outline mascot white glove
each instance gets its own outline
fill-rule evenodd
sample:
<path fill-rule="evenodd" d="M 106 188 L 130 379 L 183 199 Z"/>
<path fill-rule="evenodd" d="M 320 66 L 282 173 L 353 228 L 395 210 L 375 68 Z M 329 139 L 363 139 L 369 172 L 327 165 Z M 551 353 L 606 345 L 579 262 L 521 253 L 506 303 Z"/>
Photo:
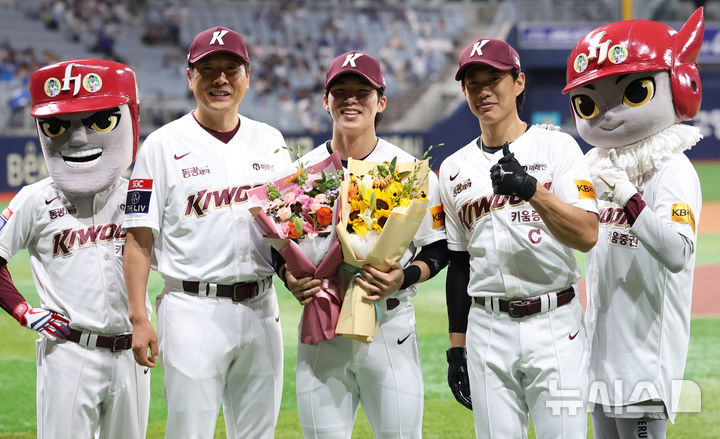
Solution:
<path fill-rule="evenodd" d="M 610 149 L 609 156 L 613 167 L 599 171 L 593 179 L 593 183 L 596 194 L 599 199 L 609 201 L 613 201 L 622 207 L 624 207 L 630 198 L 638 192 L 634 185 L 630 181 L 627 172 L 618 164 L 616 150 Z"/>

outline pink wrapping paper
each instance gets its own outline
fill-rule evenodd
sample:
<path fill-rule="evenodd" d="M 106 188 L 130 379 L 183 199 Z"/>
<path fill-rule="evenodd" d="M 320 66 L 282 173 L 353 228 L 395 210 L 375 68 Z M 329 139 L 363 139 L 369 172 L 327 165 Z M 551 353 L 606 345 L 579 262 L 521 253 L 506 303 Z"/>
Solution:
<path fill-rule="evenodd" d="M 315 344 L 319 342 L 336 336 L 335 330 L 339 317 L 341 304 L 340 299 L 340 280 L 336 273 L 342 262 L 342 251 L 339 241 L 336 239 L 327 255 L 316 268 L 296 246 L 288 245 L 279 250 L 287 263 L 287 268 L 296 278 L 311 277 L 322 280 L 321 290 L 315 294 L 313 301 L 305 306 L 303 312 L 300 338 L 302 343 L 309 344 Z"/>

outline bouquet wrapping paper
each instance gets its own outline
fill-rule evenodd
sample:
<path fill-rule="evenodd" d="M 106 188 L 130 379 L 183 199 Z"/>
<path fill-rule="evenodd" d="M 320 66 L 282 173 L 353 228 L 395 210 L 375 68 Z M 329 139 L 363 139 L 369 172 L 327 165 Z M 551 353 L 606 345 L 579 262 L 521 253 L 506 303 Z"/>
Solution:
<path fill-rule="evenodd" d="M 311 277 L 322 280 L 321 290 L 314 297 L 313 301 L 304 306 L 300 334 L 301 343 L 314 344 L 336 336 L 335 328 L 339 319 L 341 300 L 341 289 L 338 270 L 342 262 L 342 251 L 335 232 L 338 216 L 337 193 L 319 197 L 315 196 L 312 202 L 298 194 L 301 189 L 306 193 L 316 192 L 318 187 L 314 180 L 315 176 L 323 175 L 322 179 L 330 178 L 343 168 L 337 152 L 321 162 L 302 168 L 292 175 L 276 181 L 270 185 L 260 186 L 249 191 L 250 211 L 256 222 L 263 231 L 265 239 L 282 255 L 286 262 L 286 268 L 296 278 Z M 310 176 L 305 183 L 299 184 L 296 178 L 304 171 Z M 278 190 L 275 200 L 282 199 L 284 204 L 271 201 L 269 194 L 274 190 Z M 295 215 L 288 219 L 288 211 L 282 211 L 289 204 Z M 327 192 L 339 192 L 339 187 Z"/>
<path fill-rule="evenodd" d="M 406 199 L 403 206 L 394 207 L 383 224 L 364 234 L 352 233 L 351 205 L 348 201 L 353 179 L 357 179 L 368 175 L 384 163 L 354 160 L 350 159 L 341 187 L 340 218 L 337 227 L 337 234 L 341 245 L 344 261 L 347 265 L 358 268 L 367 264 L 384 271 L 389 268 L 385 260 L 389 259 L 398 261 L 406 251 L 419 227 L 426 212 L 429 200 L 424 196 L 427 192 L 427 176 L 429 169 L 428 160 L 403 163 L 392 163 L 396 172 L 394 180 L 401 180 L 405 185 L 409 177 L 414 176 L 417 184 L 417 192 L 423 195 Z M 380 302 L 363 299 L 364 290 L 352 280 L 343 301 L 336 333 L 369 344 L 377 333 L 382 308 Z"/>

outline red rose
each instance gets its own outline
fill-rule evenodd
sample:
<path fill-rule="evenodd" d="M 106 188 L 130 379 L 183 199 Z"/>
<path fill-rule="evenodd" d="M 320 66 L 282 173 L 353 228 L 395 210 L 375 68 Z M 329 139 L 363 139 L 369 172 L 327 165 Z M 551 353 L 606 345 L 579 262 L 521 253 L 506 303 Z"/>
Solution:
<path fill-rule="evenodd" d="M 326 206 L 322 206 L 316 211 L 317 217 L 317 222 L 322 226 L 326 226 L 332 223 L 332 209 Z"/>

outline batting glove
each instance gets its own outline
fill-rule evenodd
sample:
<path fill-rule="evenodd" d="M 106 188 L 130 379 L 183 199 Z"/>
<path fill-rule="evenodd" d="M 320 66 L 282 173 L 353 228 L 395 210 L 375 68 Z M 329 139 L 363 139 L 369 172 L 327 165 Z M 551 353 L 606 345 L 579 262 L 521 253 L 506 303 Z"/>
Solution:
<path fill-rule="evenodd" d="M 62 315 L 40 308 L 33 308 L 26 302 L 22 302 L 16 306 L 13 312 L 13 317 L 23 326 L 29 329 L 36 331 L 51 340 L 64 339 L 70 334 L 69 321 Z"/>
<path fill-rule="evenodd" d="M 618 163 L 617 154 L 615 150 L 611 149 L 609 153 L 609 157 L 612 163 L 613 167 L 599 171 L 593 179 L 593 184 L 598 198 L 604 200 L 614 202 L 624 208 L 630 198 L 638 192 L 634 185 L 630 181 L 627 172 Z"/>
<path fill-rule="evenodd" d="M 448 384 L 456 400 L 468 409 L 472 410 L 472 405 L 467 366 L 465 347 L 453 347 L 448 349 L 446 353 L 447 359 L 449 365 L 448 370 Z"/>
<path fill-rule="evenodd" d="M 494 193 L 502 195 L 517 196 L 525 201 L 529 201 L 536 191 L 537 180 L 526 172 L 515 158 L 513 153 L 510 152 L 507 141 L 503 146 L 503 152 L 504 156 L 490 169 L 490 174 Z"/>

